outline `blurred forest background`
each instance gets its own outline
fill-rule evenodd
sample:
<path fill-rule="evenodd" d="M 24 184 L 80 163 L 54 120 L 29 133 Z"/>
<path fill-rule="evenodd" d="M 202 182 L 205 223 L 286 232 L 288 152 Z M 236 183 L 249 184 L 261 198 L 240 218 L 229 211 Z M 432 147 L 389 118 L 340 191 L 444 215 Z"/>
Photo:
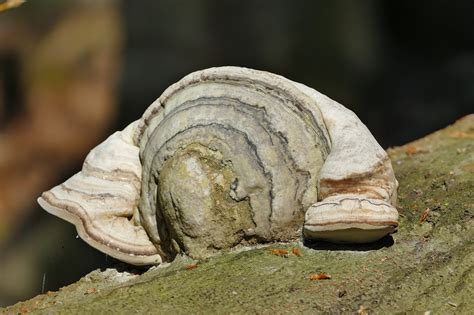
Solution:
<path fill-rule="evenodd" d="M 375 1 L 328 0 L 324 1 L 263 1 L 211 0 L 201 1 L 155 0 L 129 1 L 53 0 L 31 1 L 0 14 L 0 307 L 71 283 L 94 269 L 118 266 L 117 262 L 88 246 L 77 237 L 73 226 L 44 212 L 35 202 L 41 192 L 61 182 L 79 170 L 87 152 L 114 131 L 137 119 L 165 88 L 190 72 L 212 66 L 235 65 L 270 71 L 310 86 L 343 104 L 355 112 L 385 148 L 403 144 L 443 127 L 474 110 L 474 2 L 469 0 L 447 1 Z"/>

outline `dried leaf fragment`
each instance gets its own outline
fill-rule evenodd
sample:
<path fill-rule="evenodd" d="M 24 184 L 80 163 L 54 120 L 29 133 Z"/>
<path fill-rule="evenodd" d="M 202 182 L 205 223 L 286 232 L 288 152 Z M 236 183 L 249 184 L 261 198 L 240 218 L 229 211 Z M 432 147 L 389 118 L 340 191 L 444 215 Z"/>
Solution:
<path fill-rule="evenodd" d="M 465 132 L 461 131 L 454 131 L 450 133 L 449 132 L 449 137 L 453 138 L 462 139 L 468 138 L 472 138 L 473 136 Z"/>
<path fill-rule="evenodd" d="M 284 249 L 273 249 L 272 248 L 271 253 L 274 255 L 287 258 L 288 256 L 288 251 Z"/>
<path fill-rule="evenodd" d="M 22 308 L 21 306 L 19 310 L 20 314 L 25 314 L 29 312 L 29 309 L 28 308 L 23 306 Z"/>
<path fill-rule="evenodd" d="M 190 264 L 186 266 L 185 269 L 188 270 L 192 270 L 198 268 L 198 265 L 196 264 Z"/>
<path fill-rule="evenodd" d="M 301 257 L 302 255 L 300 248 L 293 248 L 292 250 L 292 254 L 296 256 Z"/>
<path fill-rule="evenodd" d="M 416 147 L 412 145 L 406 148 L 405 153 L 410 156 L 413 155 L 414 155 L 420 152 L 420 151 L 421 150 Z"/>
<path fill-rule="evenodd" d="M 428 207 L 421 215 L 419 219 L 419 224 L 421 224 L 425 222 L 429 214 L 430 210 Z"/>
<path fill-rule="evenodd" d="M 415 155 L 421 153 L 425 153 L 430 152 L 426 149 L 423 149 L 419 147 L 413 145 L 409 145 L 405 150 L 405 153 L 409 156 Z"/>
<path fill-rule="evenodd" d="M 364 315 L 368 315 L 368 313 L 366 309 L 363 305 L 360 305 L 359 309 L 357 311 L 358 314 Z"/>
<path fill-rule="evenodd" d="M 93 287 L 88 289 L 87 289 L 85 293 L 85 295 L 96 293 L 97 293 L 97 288 Z"/>
<path fill-rule="evenodd" d="M 26 1 L 24 0 L 8 0 L 0 4 L 0 12 L 4 11 L 17 7 L 21 5 Z"/>
<path fill-rule="evenodd" d="M 322 273 L 318 273 L 320 274 L 311 274 L 309 277 L 310 280 L 315 281 L 322 280 L 326 280 L 331 279 L 331 276 L 328 274 Z"/>

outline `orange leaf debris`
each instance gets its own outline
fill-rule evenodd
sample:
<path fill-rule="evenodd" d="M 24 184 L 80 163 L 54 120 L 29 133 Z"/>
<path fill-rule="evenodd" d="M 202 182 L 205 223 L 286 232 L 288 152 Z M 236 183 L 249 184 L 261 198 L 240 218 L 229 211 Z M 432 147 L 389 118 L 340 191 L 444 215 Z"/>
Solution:
<path fill-rule="evenodd" d="M 430 210 L 428 207 L 421 215 L 419 219 L 419 224 L 421 224 L 425 222 L 429 214 Z"/>
<path fill-rule="evenodd" d="M 292 254 L 294 254 L 296 256 L 301 257 L 302 255 L 300 248 L 293 248 L 292 250 Z"/>
<path fill-rule="evenodd" d="M 331 276 L 327 274 L 323 273 L 318 273 L 320 274 L 311 274 L 309 277 L 309 279 L 313 281 L 322 280 L 326 280 L 331 279 Z"/>
<path fill-rule="evenodd" d="M 274 256 L 275 255 L 283 257 L 288 257 L 288 250 L 282 249 L 272 249 L 271 252 Z"/>
<path fill-rule="evenodd" d="M 186 266 L 185 269 L 188 270 L 192 270 L 198 268 L 198 265 L 196 264 L 190 264 Z"/>

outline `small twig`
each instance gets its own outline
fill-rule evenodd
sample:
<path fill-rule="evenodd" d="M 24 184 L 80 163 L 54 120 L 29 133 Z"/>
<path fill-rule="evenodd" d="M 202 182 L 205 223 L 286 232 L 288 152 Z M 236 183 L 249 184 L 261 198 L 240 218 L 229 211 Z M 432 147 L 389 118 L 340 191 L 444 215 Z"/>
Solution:
<path fill-rule="evenodd" d="M 430 208 L 427 208 L 421 215 L 419 219 L 419 222 L 418 222 L 420 225 L 424 223 L 428 217 L 428 216 L 430 212 Z"/>
<path fill-rule="evenodd" d="M 46 273 L 43 274 L 42 287 L 41 294 L 44 294 L 45 285 L 46 281 Z"/>
<path fill-rule="evenodd" d="M 2 3 L 0 3 L 0 12 L 7 11 L 7 10 L 15 8 L 21 5 L 26 1 L 24 0 L 7 0 Z"/>

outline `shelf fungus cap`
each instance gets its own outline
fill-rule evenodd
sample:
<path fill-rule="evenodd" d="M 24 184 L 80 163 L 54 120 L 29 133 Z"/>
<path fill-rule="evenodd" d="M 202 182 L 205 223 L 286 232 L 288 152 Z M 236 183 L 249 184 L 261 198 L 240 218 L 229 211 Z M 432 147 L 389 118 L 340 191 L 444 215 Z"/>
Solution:
<path fill-rule="evenodd" d="M 358 196 L 334 196 L 317 203 L 310 207 L 306 213 L 304 228 L 304 237 L 310 239 L 324 240 L 337 243 L 368 243 L 376 241 L 389 234 L 395 232 L 398 226 L 398 212 L 391 204 L 379 199 L 371 199 Z"/>
<path fill-rule="evenodd" d="M 206 258 L 221 250 L 260 242 L 291 241 L 300 238 L 302 225 L 304 237 L 309 240 L 321 239 L 336 242 L 359 243 L 373 242 L 397 230 L 398 214 L 395 208 L 397 184 L 389 158 L 366 127 L 353 112 L 315 90 L 272 73 L 237 67 L 217 67 L 191 73 L 167 89 L 145 112 L 142 117 L 122 131 L 116 132 L 90 152 L 86 158 L 81 171 L 63 183 L 42 194 L 38 201 L 45 210 L 75 225 L 80 237 L 92 246 L 117 259 L 136 265 L 150 265 L 172 260 L 179 253 L 198 259 Z"/>

